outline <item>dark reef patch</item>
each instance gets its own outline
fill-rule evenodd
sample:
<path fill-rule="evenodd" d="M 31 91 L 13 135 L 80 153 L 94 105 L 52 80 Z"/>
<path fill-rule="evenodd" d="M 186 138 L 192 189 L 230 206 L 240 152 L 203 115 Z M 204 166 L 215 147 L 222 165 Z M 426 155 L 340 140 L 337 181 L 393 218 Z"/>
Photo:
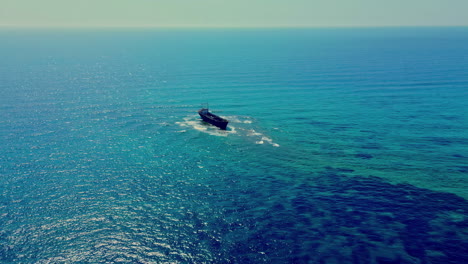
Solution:
<path fill-rule="evenodd" d="M 457 171 L 465 173 L 468 173 L 468 166 L 458 166 L 456 169 Z"/>
<path fill-rule="evenodd" d="M 425 137 L 426 140 L 431 142 L 432 144 L 444 146 L 448 146 L 454 143 L 454 141 L 448 138 L 442 137 Z"/>
<path fill-rule="evenodd" d="M 468 235 L 465 230 L 468 225 L 468 204 L 466 200 L 453 194 L 430 191 L 405 184 L 392 185 L 379 178 L 373 177 L 351 177 L 340 174 L 340 170 L 328 167 L 325 173 L 313 179 L 313 183 L 291 186 L 285 184 L 281 189 L 266 184 L 260 188 L 253 188 L 248 197 L 240 196 L 236 202 L 243 205 L 246 210 L 226 215 L 222 221 L 209 225 L 212 232 L 221 228 L 224 234 L 220 238 L 221 243 L 214 249 L 220 257 L 220 261 L 227 258 L 233 263 L 376 263 L 468 263 Z M 249 231 L 247 237 L 240 235 L 238 225 Z"/>
<path fill-rule="evenodd" d="M 355 171 L 353 169 L 345 168 L 336 168 L 328 166 L 326 166 L 325 169 L 326 169 L 328 173 L 334 174 L 339 173 L 351 173 Z"/>
<path fill-rule="evenodd" d="M 361 146 L 362 149 L 365 149 L 378 150 L 383 148 L 377 143 L 368 143 Z"/>
<path fill-rule="evenodd" d="M 374 157 L 370 154 L 363 153 L 359 153 L 355 155 L 357 158 L 366 159 L 371 159 Z"/>

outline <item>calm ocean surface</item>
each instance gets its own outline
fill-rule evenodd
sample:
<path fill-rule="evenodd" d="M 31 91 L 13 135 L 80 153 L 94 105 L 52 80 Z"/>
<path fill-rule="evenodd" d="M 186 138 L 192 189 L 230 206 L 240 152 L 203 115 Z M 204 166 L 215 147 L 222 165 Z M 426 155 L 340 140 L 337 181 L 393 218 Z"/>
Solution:
<path fill-rule="evenodd" d="M 389 28 L 385 29 L 178 30 L 0 30 L 0 263 L 379 263 L 468 263 L 468 28 Z M 209 103 L 212 111 L 231 120 L 226 132 L 201 122 L 196 112 L 205 101 Z"/>

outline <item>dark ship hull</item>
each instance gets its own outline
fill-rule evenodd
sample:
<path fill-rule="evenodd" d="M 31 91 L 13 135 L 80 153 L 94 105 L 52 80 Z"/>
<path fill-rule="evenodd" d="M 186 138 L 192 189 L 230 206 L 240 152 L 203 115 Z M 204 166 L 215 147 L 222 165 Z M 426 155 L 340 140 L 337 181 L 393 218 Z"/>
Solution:
<path fill-rule="evenodd" d="M 228 122 L 229 121 L 225 119 L 209 112 L 210 111 L 206 108 L 203 108 L 198 111 L 198 112 L 200 116 L 203 120 L 204 121 L 220 128 L 221 129 L 225 130 L 227 126 Z"/>

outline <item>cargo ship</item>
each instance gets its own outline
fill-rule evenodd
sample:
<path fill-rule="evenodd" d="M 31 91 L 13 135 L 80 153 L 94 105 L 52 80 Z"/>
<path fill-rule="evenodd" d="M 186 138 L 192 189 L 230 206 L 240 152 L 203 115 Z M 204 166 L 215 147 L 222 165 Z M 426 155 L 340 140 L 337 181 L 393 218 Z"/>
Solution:
<path fill-rule="evenodd" d="M 223 130 L 227 130 L 226 129 L 228 122 L 229 121 L 225 119 L 210 112 L 209 111 L 208 107 L 204 108 L 201 108 L 198 112 L 198 113 L 203 120 L 204 121 L 218 127 Z"/>

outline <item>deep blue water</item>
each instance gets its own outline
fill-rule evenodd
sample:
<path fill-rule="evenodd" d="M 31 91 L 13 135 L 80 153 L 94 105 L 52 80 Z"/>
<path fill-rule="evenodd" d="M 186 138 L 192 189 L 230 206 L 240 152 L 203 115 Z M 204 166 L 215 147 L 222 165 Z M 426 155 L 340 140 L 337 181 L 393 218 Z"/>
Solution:
<path fill-rule="evenodd" d="M 389 28 L 383 29 L 183 30 L 0 30 L 0 262 L 9 263 L 328 263 L 468 263 L 468 28 Z M 196 112 L 205 101 L 218 114 L 230 120 L 228 131 L 222 131 L 201 122 Z"/>

